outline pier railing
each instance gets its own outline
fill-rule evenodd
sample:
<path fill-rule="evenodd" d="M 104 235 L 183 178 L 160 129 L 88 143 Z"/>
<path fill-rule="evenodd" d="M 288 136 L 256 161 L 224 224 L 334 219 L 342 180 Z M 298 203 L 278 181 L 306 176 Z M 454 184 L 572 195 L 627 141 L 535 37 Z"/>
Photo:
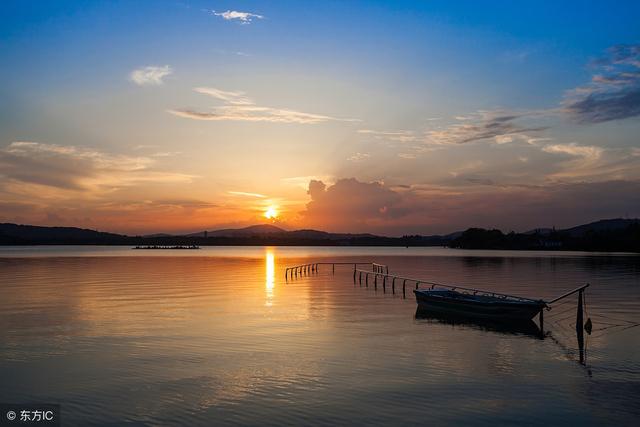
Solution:
<path fill-rule="evenodd" d="M 534 302 L 539 302 L 542 300 L 538 300 L 500 293 L 453 285 L 444 284 L 422 279 L 417 279 L 393 274 L 373 272 L 355 268 L 353 278 L 355 284 L 356 278 L 361 285 L 364 274 L 365 284 L 368 288 L 369 280 L 369 276 L 373 274 L 373 284 L 377 290 L 378 278 L 382 278 L 383 291 L 386 291 L 386 283 L 388 278 L 391 282 L 392 292 L 395 293 L 395 284 L 396 280 L 402 281 L 402 285 L 403 295 L 406 295 L 406 287 L 407 283 L 414 284 L 416 290 L 420 288 L 420 285 L 428 285 L 432 289 L 437 287 L 452 290 L 456 290 L 475 295 L 485 295 L 513 300 Z"/>
<path fill-rule="evenodd" d="M 387 265 L 370 262 L 316 262 L 314 263 L 302 264 L 291 267 L 285 268 L 285 280 L 291 278 L 312 273 L 315 273 L 319 271 L 320 266 L 331 266 L 332 270 L 331 270 L 334 274 L 336 265 L 348 265 L 353 266 L 354 272 L 354 278 L 359 265 L 366 265 L 371 266 L 371 273 L 388 273 L 389 269 Z"/>
<path fill-rule="evenodd" d="M 546 301 L 542 299 L 533 299 L 496 292 L 439 283 L 427 280 L 414 278 L 391 274 L 387 265 L 370 262 L 316 262 L 285 268 L 285 279 L 294 278 L 319 271 L 320 266 L 331 266 L 331 271 L 335 274 L 335 265 L 346 265 L 353 266 L 353 284 L 359 283 L 361 287 L 364 279 L 365 286 L 369 287 L 370 276 L 377 291 L 379 279 L 385 294 L 388 280 L 390 282 L 392 294 L 396 294 L 396 282 L 402 283 L 402 294 L 405 299 L 407 284 L 417 290 L 423 285 L 428 285 L 430 289 L 442 288 L 473 295 L 486 295 L 511 301 L 530 302 L 538 303 L 540 307 L 539 316 L 539 325 L 542 336 L 544 336 L 544 308 L 551 310 L 551 305 L 577 293 L 578 297 L 575 324 L 580 353 L 580 363 L 584 363 L 584 338 L 583 331 L 591 334 L 591 320 L 584 321 L 585 304 L 584 299 L 585 291 L 589 284 L 578 287 L 556 298 Z M 370 266 L 369 270 L 362 269 L 357 266 Z"/>

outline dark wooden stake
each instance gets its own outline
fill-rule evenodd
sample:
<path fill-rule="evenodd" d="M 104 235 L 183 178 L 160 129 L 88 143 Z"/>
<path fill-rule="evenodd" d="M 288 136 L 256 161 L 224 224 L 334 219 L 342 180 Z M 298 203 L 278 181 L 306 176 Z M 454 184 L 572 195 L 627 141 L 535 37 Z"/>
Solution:
<path fill-rule="evenodd" d="M 576 329 L 579 351 L 580 364 L 584 364 L 584 338 L 583 307 L 583 290 L 578 291 L 578 301 L 576 323 Z"/>

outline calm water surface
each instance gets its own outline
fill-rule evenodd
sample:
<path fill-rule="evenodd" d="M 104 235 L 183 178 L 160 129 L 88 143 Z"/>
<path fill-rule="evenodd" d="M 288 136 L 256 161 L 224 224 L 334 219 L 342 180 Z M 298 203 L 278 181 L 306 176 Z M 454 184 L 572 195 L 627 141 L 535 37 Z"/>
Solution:
<path fill-rule="evenodd" d="M 347 424 L 397 425 L 541 425 L 634 425 L 640 416 L 640 328 L 632 325 L 640 321 L 640 256 L 617 254 L 549 253 L 445 250 L 437 248 L 204 248 L 199 251 L 132 251 L 127 248 L 99 247 L 0 248 L 0 403 L 48 402 L 62 404 L 64 425 L 163 426 Z M 547 299 L 588 282 L 587 313 L 594 321 L 594 332 L 587 340 L 585 364 L 580 364 L 575 335 L 575 306 L 566 303 L 545 314 L 546 335 L 470 324 L 451 324 L 435 319 L 417 317 L 413 295 L 354 284 L 350 267 L 324 268 L 312 275 L 284 282 L 285 267 L 310 261 L 374 261 L 385 264 L 396 274 Z"/>

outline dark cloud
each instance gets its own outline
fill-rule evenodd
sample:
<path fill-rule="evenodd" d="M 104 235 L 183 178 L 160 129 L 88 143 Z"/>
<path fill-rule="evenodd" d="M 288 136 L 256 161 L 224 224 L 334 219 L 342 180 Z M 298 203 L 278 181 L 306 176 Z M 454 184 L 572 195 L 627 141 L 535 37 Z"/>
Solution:
<path fill-rule="evenodd" d="M 607 51 L 608 55 L 592 63 L 598 68 L 598 74 L 594 75 L 589 84 L 569 92 L 563 104 L 563 110 L 579 123 L 597 123 L 634 117 L 640 115 L 640 45 L 616 45 Z"/>
<path fill-rule="evenodd" d="M 338 222 L 350 218 L 357 222 L 367 223 L 372 220 L 380 220 L 391 215 L 395 211 L 395 207 L 401 200 L 401 195 L 388 188 L 384 184 L 377 182 L 366 183 L 352 178 L 338 180 L 334 185 L 327 187 L 323 182 L 315 180 L 310 181 L 308 193 L 311 198 L 303 214 L 307 221 L 315 222 L 327 219 L 334 222 Z"/>
<path fill-rule="evenodd" d="M 529 114 L 525 113 L 511 114 L 513 113 L 501 114 L 498 112 L 483 112 L 464 118 L 469 122 L 452 125 L 442 130 L 435 130 L 428 132 L 427 136 L 430 141 L 437 144 L 463 144 L 491 139 L 497 139 L 517 135 L 542 131 L 547 129 L 547 127 L 535 126 L 527 126 L 517 122 L 517 120 L 526 118 Z"/>
<path fill-rule="evenodd" d="M 522 231 L 545 226 L 566 227 L 599 219 L 626 216 L 640 216 L 640 181 L 615 181 L 536 185 L 501 185 L 491 181 L 475 182 L 466 188 L 426 185 L 413 185 L 411 189 L 393 190 L 381 182 L 366 183 L 353 179 L 340 179 L 333 185 L 327 186 L 319 181 L 312 181 L 309 192 L 311 199 L 302 215 L 305 226 L 345 232 L 373 232 L 390 235 L 399 235 L 407 233 L 446 233 L 474 226 Z"/>

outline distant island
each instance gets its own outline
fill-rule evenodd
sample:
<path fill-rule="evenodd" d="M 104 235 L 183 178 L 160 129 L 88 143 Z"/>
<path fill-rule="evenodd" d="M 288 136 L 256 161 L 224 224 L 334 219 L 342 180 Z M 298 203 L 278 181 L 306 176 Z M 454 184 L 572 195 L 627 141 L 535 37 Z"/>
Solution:
<path fill-rule="evenodd" d="M 48 227 L 7 223 L 0 224 L 0 245 L 126 245 L 139 246 L 143 245 L 184 246 L 196 245 L 201 246 L 244 246 L 267 245 L 290 246 L 442 246 L 465 249 L 551 250 L 566 250 L 640 252 L 640 219 L 608 219 L 561 230 L 544 228 L 536 229 L 524 233 L 506 232 L 495 229 L 470 228 L 464 231 L 443 235 L 407 235 L 400 237 L 389 237 L 370 234 L 332 233 L 315 230 L 300 230 L 288 231 L 272 225 L 257 225 L 244 228 L 207 231 L 184 235 L 158 234 L 142 236 L 131 236 L 72 227 Z"/>

